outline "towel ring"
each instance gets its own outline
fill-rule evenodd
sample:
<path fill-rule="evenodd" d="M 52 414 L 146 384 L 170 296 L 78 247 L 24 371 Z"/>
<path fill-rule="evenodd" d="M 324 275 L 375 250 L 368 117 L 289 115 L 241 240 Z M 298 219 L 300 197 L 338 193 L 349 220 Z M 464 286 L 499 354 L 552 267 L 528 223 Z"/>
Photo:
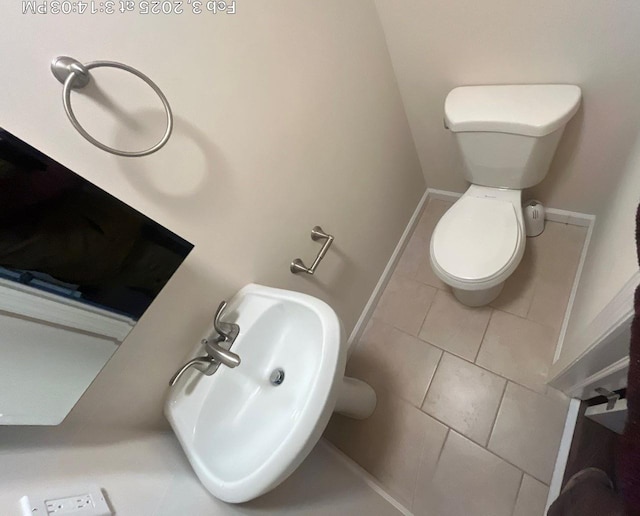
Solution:
<path fill-rule="evenodd" d="M 150 155 L 164 146 L 167 142 L 172 132 L 173 126 L 173 115 L 167 99 L 158 86 L 146 75 L 134 68 L 119 62 L 107 61 L 93 61 L 84 65 L 71 57 L 59 56 L 52 61 L 51 68 L 53 74 L 63 85 L 63 105 L 67 115 L 73 126 L 84 138 L 97 147 L 105 151 L 119 156 L 130 157 L 140 157 Z M 166 130 L 160 141 L 148 149 L 140 151 L 124 151 L 110 147 L 93 138 L 82 126 L 77 119 L 71 107 L 71 90 L 85 87 L 90 81 L 90 69 L 108 67 L 124 70 L 140 78 L 152 88 L 162 101 L 166 115 Z"/>

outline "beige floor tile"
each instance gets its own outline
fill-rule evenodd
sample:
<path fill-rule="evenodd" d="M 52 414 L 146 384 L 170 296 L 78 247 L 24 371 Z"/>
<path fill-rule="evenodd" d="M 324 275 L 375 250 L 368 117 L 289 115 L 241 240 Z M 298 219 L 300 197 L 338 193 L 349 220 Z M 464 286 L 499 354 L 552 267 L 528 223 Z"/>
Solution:
<path fill-rule="evenodd" d="M 437 223 L 442 216 L 453 204 L 452 202 L 436 199 L 430 199 L 427 204 L 419 221 L 414 232 L 414 234 L 423 239 L 429 241 Z"/>
<path fill-rule="evenodd" d="M 530 307 L 526 317 L 531 320 L 552 328 L 557 338 L 560 331 L 575 278 L 586 234 L 587 228 L 571 225 L 548 222 L 543 233 L 538 237 L 530 239 L 530 250 L 533 257 L 532 261 L 534 269 L 535 284 Z"/>
<path fill-rule="evenodd" d="M 586 234 L 586 228 L 551 222 L 547 222 L 545 231 L 537 237 L 527 239 L 524 257 L 516 270 L 507 280 L 502 293 L 491 305 L 496 308 L 540 323 L 551 327 L 558 331 L 561 325 L 579 261 Z"/>
<path fill-rule="evenodd" d="M 467 439 L 450 430 L 431 482 L 426 485 L 421 484 L 417 485 L 413 511 L 416 516 L 511 516 L 515 504 L 522 473 L 516 468 Z"/>
<path fill-rule="evenodd" d="M 401 330 L 414 336 L 418 334 L 427 312 L 436 294 L 435 288 L 395 273 L 391 278 L 380 299 L 374 313 L 374 317 Z"/>
<path fill-rule="evenodd" d="M 527 243 L 531 248 L 533 253 L 536 276 L 548 281 L 570 289 L 572 285 L 586 235 L 587 228 L 577 226 L 551 222 L 547 222 L 543 233 L 537 237 L 528 239 Z"/>
<path fill-rule="evenodd" d="M 415 275 L 415 279 L 428 285 L 444 290 L 448 290 L 451 288 L 436 276 L 431 266 L 429 250 L 431 238 L 434 229 L 441 217 L 454 204 L 450 202 L 437 199 L 431 199 L 428 204 L 416 229 L 416 234 L 427 242 L 425 258 L 419 261 Z"/>
<path fill-rule="evenodd" d="M 377 391 L 386 391 L 400 397 L 417 407 L 421 406 L 442 354 L 441 350 L 374 318 L 369 323 L 355 349 L 347 365 L 347 374 L 367 382 Z"/>
<path fill-rule="evenodd" d="M 546 483 L 550 482 L 564 426 L 567 409 L 566 405 L 556 399 L 538 394 L 516 384 L 509 382 L 490 438 L 488 448 L 501 457 L 525 471 L 537 479 Z"/>
<path fill-rule="evenodd" d="M 526 246 L 524 255 L 520 263 L 514 272 L 506 281 L 502 291 L 498 298 L 490 304 L 495 308 L 522 317 L 526 317 L 528 313 L 533 299 L 535 279 L 534 276 L 534 269 L 531 249 Z"/>
<path fill-rule="evenodd" d="M 549 487 L 526 474 L 525 474 L 519 492 L 513 516 L 543 516 L 546 507 L 546 503 Z"/>
<path fill-rule="evenodd" d="M 481 445 L 486 446 L 497 412 L 505 386 L 506 380 L 455 356 L 445 353 L 437 369 L 422 408 L 426 412 L 455 430 Z"/>
<path fill-rule="evenodd" d="M 415 487 L 414 497 L 412 501 L 412 505 L 406 506 L 409 508 L 419 507 L 424 501 L 425 496 L 424 491 L 431 485 L 444 445 L 449 434 L 452 430 L 445 426 L 445 435 L 439 448 L 431 446 L 425 446 L 422 451 L 419 464 Z"/>
<path fill-rule="evenodd" d="M 427 250 L 426 259 L 419 262 L 415 277 L 416 280 L 439 289 L 441 290 L 450 291 L 450 286 L 443 282 L 433 271 L 431 264 L 429 255 Z"/>
<path fill-rule="evenodd" d="M 490 307 L 471 308 L 463 305 L 456 300 L 453 295 L 443 291 L 438 291 L 419 334 L 419 338 L 423 340 L 470 361 L 474 361 L 491 315 Z"/>
<path fill-rule="evenodd" d="M 546 377 L 553 358 L 556 343 L 555 332 L 549 328 L 528 320 L 497 310 L 492 315 L 477 358 L 476 363 L 500 375 L 540 392 L 544 392 L 546 388 Z"/>
<path fill-rule="evenodd" d="M 571 290 L 571 285 L 564 286 L 559 283 L 555 283 L 548 280 L 540 279 L 536 282 L 530 309 L 527 315 L 528 319 L 551 328 L 556 336 L 559 334 L 564 318 Z"/>
<path fill-rule="evenodd" d="M 360 421 L 334 414 L 329 424 L 325 435 L 339 448 L 379 480 L 388 491 L 409 508 L 412 503 L 418 470 L 421 464 L 425 468 L 434 466 L 445 439 L 448 428 L 399 398 L 378 393 L 378 404 L 374 413 L 369 419 Z"/>
<path fill-rule="evenodd" d="M 433 273 L 430 263 L 429 254 L 429 248 L 431 236 L 436 225 L 441 216 L 450 208 L 453 203 L 436 199 L 431 199 L 428 203 L 415 229 L 413 234 L 400 259 L 395 271 L 399 274 L 421 282 L 434 287 L 447 290 L 450 288 Z"/>
<path fill-rule="evenodd" d="M 429 241 L 421 238 L 414 232 L 398 261 L 396 266 L 395 273 L 412 279 L 416 278 L 417 272 L 422 262 L 429 259 Z"/>

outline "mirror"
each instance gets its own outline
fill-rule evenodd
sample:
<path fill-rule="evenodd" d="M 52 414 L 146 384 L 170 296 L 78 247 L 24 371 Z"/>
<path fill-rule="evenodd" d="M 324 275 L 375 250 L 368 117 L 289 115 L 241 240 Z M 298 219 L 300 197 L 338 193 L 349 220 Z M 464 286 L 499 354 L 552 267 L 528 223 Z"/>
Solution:
<path fill-rule="evenodd" d="M 57 425 L 63 420 L 193 248 L 191 244 L 4 130 L 0 129 L 0 380 L 0 425 Z"/>

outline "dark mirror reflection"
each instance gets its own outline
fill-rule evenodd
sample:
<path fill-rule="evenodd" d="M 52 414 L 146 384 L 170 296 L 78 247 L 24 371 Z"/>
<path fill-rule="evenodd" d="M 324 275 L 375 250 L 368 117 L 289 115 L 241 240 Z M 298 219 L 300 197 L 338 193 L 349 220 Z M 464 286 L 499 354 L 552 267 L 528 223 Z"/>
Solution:
<path fill-rule="evenodd" d="M 0 130 L 0 382 L 0 425 L 55 425 L 61 423 L 192 249 L 191 244 L 4 130 Z"/>
<path fill-rule="evenodd" d="M 142 315 L 193 247 L 186 241 L 11 135 L 0 129 L 0 277 L 26 284 L 131 316 L 136 319 Z"/>

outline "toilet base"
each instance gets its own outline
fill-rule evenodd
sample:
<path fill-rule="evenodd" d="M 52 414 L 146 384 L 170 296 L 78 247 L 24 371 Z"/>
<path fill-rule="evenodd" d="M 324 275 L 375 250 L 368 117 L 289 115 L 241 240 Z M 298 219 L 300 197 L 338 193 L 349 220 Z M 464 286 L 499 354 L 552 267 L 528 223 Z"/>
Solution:
<path fill-rule="evenodd" d="M 497 298 L 500 294 L 504 286 L 504 282 L 488 289 L 480 290 L 465 290 L 452 287 L 453 293 L 456 299 L 466 306 L 475 307 L 485 306 Z"/>
<path fill-rule="evenodd" d="M 356 419 L 366 419 L 372 414 L 376 406 L 377 400 L 376 394 L 372 387 L 363 381 L 353 378 L 344 376 L 342 383 L 339 387 L 338 396 L 334 411 L 348 417 Z"/>

